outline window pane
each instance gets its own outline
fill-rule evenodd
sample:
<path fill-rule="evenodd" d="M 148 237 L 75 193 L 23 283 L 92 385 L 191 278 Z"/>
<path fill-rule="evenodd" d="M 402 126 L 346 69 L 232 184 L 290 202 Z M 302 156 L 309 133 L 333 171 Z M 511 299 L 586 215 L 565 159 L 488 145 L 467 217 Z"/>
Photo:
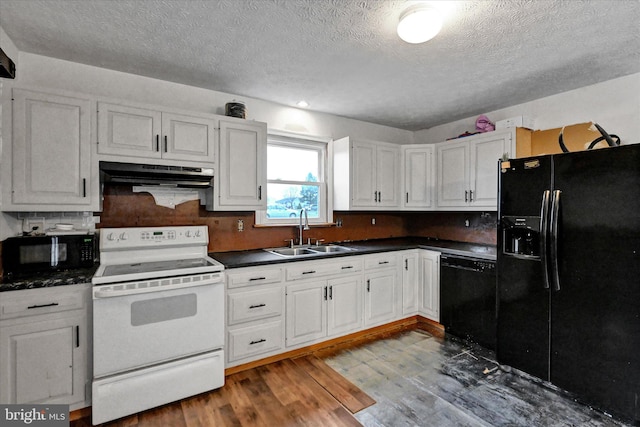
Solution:
<path fill-rule="evenodd" d="M 294 218 L 299 217 L 301 209 L 307 209 L 308 218 L 319 218 L 318 208 L 319 204 L 319 187 L 315 185 L 297 185 L 269 183 L 267 190 L 268 197 L 267 202 L 267 218 L 273 219 L 282 218 Z"/>
<path fill-rule="evenodd" d="M 286 147 L 274 145 L 268 145 L 267 152 L 267 176 L 268 180 L 302 181 L 318 182 L 319 151 L 301 148 Z"/>

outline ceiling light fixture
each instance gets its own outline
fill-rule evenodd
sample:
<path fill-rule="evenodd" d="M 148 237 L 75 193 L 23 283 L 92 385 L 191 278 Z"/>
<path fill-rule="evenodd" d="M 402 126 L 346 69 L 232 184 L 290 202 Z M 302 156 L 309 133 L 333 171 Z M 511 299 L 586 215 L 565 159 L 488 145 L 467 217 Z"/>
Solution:
<path fill-rule="evenodd" d="M 296 104 L 298 107 L 305 108 L 309 106 L 309 105 L 306 101 L 302 100 L 296 103 L 298 104 Z"/>
<path fill-rule="evenodd" d="M 407 9 L 401 14 L 397 29 L 398 36 L 406 42 L 414 44 L 426 42 L 436 36 L 441 29 L 443 22 L 443 17 L 440 11 L 434 7 L 422 5 L 416 5 Z"/>

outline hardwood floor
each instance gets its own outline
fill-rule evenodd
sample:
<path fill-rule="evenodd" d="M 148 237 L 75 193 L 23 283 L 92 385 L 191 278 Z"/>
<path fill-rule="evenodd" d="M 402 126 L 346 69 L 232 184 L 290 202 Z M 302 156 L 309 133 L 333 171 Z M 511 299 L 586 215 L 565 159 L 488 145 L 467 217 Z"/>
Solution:
<path fill-rule="evenodd" d="M 219 389 L 114 421 L 102 425 L 111 427 L 154 426 L 188 427 L 231 426 L 266 426 L 272 427 L 299 426 L 362 426 L 351 413 L 308 373 L 314 366 L 322 371 L 320 360 L 301 360 L 297 363 L 290 358 L 264 366 L 241 372 L 228 376 L 224 387 Z M 349 400 L 357 407 L 362 408 L 374 402 L 358 389 L 329 368 L 317 376 L 325 379 L 332 386 L 338 385 L 336 394 L 352 392 L 358 397 Z M 72 427 L 91 426 L 90 417 L 71 422 Z M 335 377 L 332 381 L 331 371 Z"/>

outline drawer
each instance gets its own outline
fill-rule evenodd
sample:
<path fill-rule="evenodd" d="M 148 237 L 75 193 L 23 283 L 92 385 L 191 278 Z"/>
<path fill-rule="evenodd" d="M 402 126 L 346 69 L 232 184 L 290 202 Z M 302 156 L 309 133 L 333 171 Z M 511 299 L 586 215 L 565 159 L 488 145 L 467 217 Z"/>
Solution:
<path fill-rule="evenodd" d="M 383 254 L 367 256 L 365 260 L 365 268 L 367 271 L 372 269 L 383 268 L 396 267 L 398 262 L 398 257 L 397 253 L 393 252 L 391 253 L 383 253 Z"/>
<path fill-rule="evenodd" d="M 238 360 L 282 349 L 284 344 L 283 339 L 283 332 L 282 321 L 280 320 L 274 322 L 238 329 L 228 331 L 228 362 L 232 362 Z"/>
<path fill-rule="evenodd" d="M 362 261 L 360 257 L 341 257 L 330 262 L 310 262 L 298 263 L 286 268 L 286 278 L 288 281 L 293 280 L 297 280 L 330 275 L 346 274 L 356 272 L 362 271 L 363 265 Z"/>
<path fill-rule="evenodd" d="M 30 289 L 22 291 L 18 291 L 2 292 L 3 299 L 0 305 L 0 319 L 6 319 L 56 313 L 65 311 L 81 309 L 85 308 L 87 296 L 86 286 L 78 285 L 71 285 L 67 289 L 61 290 L 61 287 Z"/>
<path fill-rule="evenodd" d="M 281 268 L 249 267 L 251 268 L 244 268 L 237 271 L 231 270 L 226 270 L 228 288 L 233 288 L 273 283 L 281 282 L 283 276 Z"/>
<path fill-rule="evenodd" d="M 264 290 L 251 291 L 228 294 L 228 325 L 234 325 L 240 323 L 282 315 L 283 308 L 283 288 L 273 288 Z"/>

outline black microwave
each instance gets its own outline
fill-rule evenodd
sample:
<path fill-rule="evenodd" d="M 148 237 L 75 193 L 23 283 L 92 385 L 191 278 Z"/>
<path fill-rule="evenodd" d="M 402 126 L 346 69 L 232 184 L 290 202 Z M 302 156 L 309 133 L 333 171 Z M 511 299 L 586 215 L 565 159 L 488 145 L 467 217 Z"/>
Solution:
<path fill-rule="evenodd" d="M 21 276 L 36 273 L 68 270 L 92 267 L 96 261 L 96 238 L 94 234 L 76 235 L 34 236 L 11 237 L 5 240 L 2 245 L 2 256 L 3 268 L 5 277 Z"/>

